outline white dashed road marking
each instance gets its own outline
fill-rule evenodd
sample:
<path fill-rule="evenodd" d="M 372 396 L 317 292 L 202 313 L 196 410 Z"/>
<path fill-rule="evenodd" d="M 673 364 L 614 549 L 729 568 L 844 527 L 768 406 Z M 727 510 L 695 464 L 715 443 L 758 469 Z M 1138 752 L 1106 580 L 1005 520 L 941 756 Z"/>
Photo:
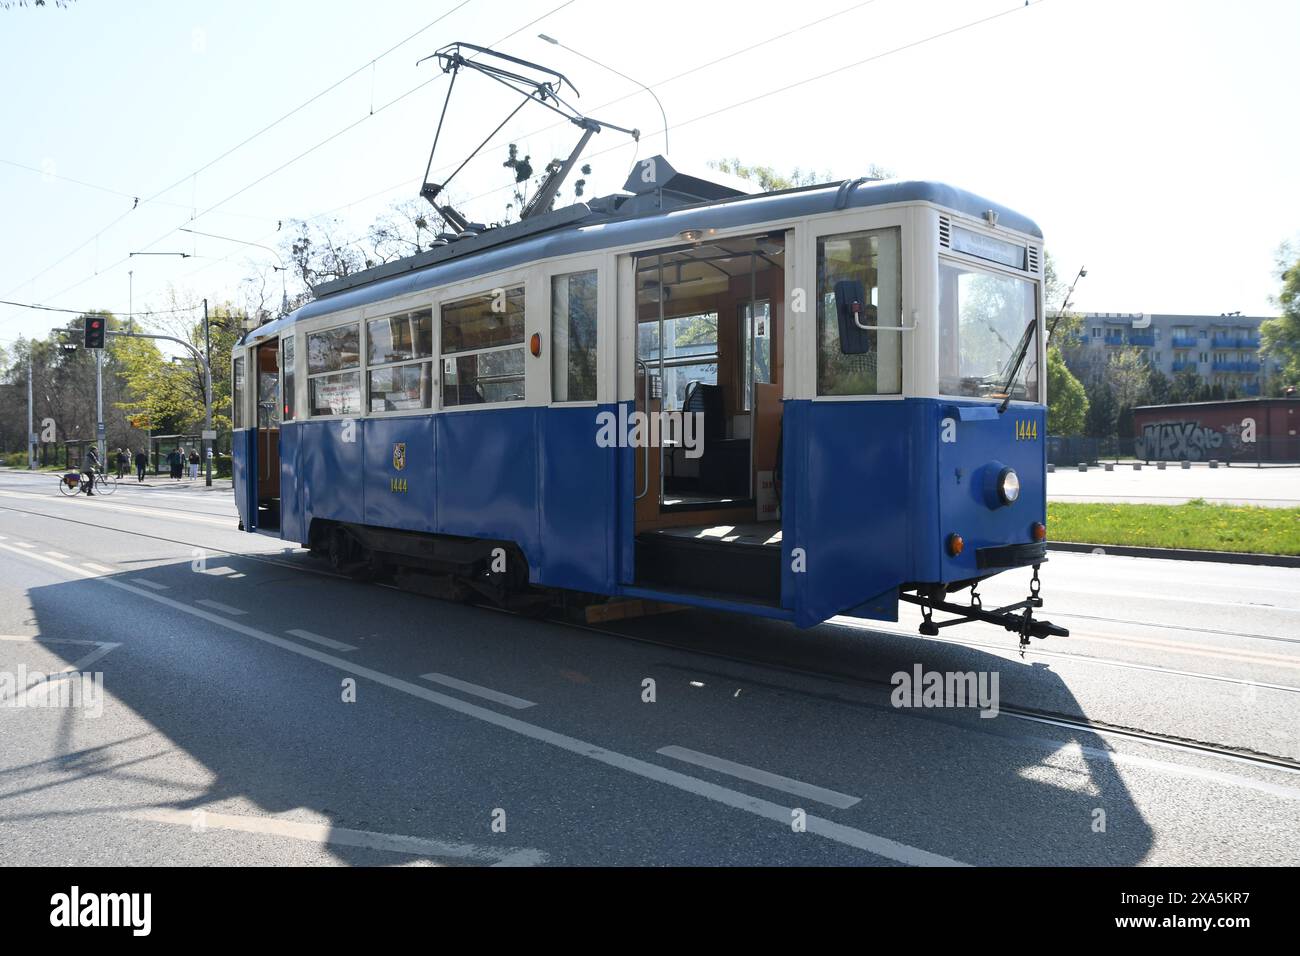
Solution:
<path fill-rule="evenodd" d="M 291 629 L 286 632 L 294 636 L 307 640 L 339 652 L 348 652 L 355 651 L 356 647 L 305 630 Z"/>
<path fill-rule="evenodd" d="M 422 679 L 439 684 L 477 696 L 514 709 L 523 710 L 537 705 L 533 702 L 488 688 L 439 673 L 429 673 L 421 675 Z"/>
<path fill-rule="evenodd" d="M 194 603 L 231 615 L 245 615 L 247 612 L 237 608 L 209 599 L 199 599 Z"/>
<path fill-rule="evenodd" d="M 200 619 L 396 691 L 581 757 L 768 820 L 789 831 L 795 809 L 762 799 L 509 716 L 292 641 L 107 576 L 93 580 Z M 808 813 L 804 818 L 806 832 L 904 864 L 923 866 L 965 866 L 959 861 Z M 28 557 L 60 568 L 83 579 L 89 575 L 82 568 L 33 554 Z M 20 550 L 1 544 L 0 549 L 23 555 Z"/>
<path fill-rule="evenodd" d="M 152 589 L 160 591 L 169 589 L 169 586 L 148 579 L 136 577 L 132 579 L 132 583 L 139 584 Z"/>
<path fill-rule="evenodd" d="M 678 746 L 666 746 L 656 751 L 661 755 L 666 756 L 770 788 L 783 791 L 802 798 L 814 800 L 841 809 L 846 809 L 859 803 L 861 798 L 848 795 L 710 755 Z"/>

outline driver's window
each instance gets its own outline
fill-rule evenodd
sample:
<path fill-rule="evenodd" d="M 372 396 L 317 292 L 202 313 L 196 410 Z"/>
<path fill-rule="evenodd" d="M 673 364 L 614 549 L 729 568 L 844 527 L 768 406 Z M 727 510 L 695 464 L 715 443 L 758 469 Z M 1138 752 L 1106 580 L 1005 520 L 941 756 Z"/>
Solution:
<path fill-rule="evenodd" d="M 894 228 L 820 237 L 817 242 L 817 395 L 872 395 L 899 394 L 902 390 L 901 275 L 900 230 Z"/>

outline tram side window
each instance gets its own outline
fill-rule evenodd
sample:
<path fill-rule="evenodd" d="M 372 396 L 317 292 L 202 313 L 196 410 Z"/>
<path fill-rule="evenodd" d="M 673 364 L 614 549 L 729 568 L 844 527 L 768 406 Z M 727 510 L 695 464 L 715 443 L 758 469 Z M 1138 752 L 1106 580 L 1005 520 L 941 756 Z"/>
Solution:
<path fill-rule="evenodd" d="M 441 306 L 442 402 L 445 407 L 524 400 L 524 288 L 518 287 L 498 290 L 455 302 Z"/>
<path fill-rule="evenodd" d="M 233 429 L 239 429 L 244 427 L 244 420 L 245 362 L 244 357 L 238 356 L 233 359 L 232 410 Z"/>
<path fill-rule="evenodd" d="M 598 292 L 597 271 L 590 271 L 554 277 L 552 281 L 552 401 L 557 402 L 595 401 L 597 397 L 597 324 Z"/>
<path fill-rule="evenodd" d="M 818 292 L 817 301 L 817 395 L 862 395 L 895 394 L 902 392 L 902 333 L 889 328 L 901 326 L 901 265 L 899 229 L 888 229 L 818 238 L 817 249 Z M 837 284 L 843 289 L 861 289 L 863 309 L 858 313 L 860 324 L 887 327 L 886 329 L 865 331 L 865 343 L 842 342 L 840 314 L 836 297 Z"/>
<path fill-rule="evenodd" d="M 307 338 L 310 415 L 315 416 L 348 415 L 360 414 L 362 407 L 361 402 L 359 324 L 355 323 L 308 334 Z"/>
<path fill-rule="evenodd" d="M 369 410 L 379 412 L 430 408 L 432 403 L 433 364 L 432 359 L 432 309 L 426 309 L 367 321 Z"/>

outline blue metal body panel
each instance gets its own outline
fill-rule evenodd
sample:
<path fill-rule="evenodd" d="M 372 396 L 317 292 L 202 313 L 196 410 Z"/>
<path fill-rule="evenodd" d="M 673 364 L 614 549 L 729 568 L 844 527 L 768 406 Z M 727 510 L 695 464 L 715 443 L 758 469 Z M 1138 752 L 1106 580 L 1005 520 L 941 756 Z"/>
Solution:
<path fill-rule="evenodd" d="M 786 401 L 785 407 L 782 604 L 793 609 L 797 624 L 808 627 L 837 614 L 888 620 L 897 619 L 897 587 L 910 583 L 949 583 L 992 573 L 976 569 L 976 550 L 983 547 L 1031 542 L 1031 524 L 1045 520 L 1044 408 L 1012 405 L 1002 417 L 988 403 L 955 403 L 950 400 L 911 399 L 867 402 Z M 1014 505 L 991 507 L 983 482 L 988 473 L 1005 465 L 1013 466 L 1022 480 L 1022 496 Z M 967 545 L 961 557 L 949 558 L 944 548 L 948 533 L 962 533 Z M 1037 421 L 1036 440 L 1016 440 L 1016 422 Z M 944 418 L 957 418 L 954 443 L 941 441 Z M 797 571 L 795 548 L 802 549 L 803 572 Z"/>
<path fill-rule="evenodd" d="M 618 584 L 619 521 L 617 471 L 623 449 L 598 447 L 595 440 L 599 411 L 616 412 L 617 406 L 546 409 L 524 407 L 356 420 L 289 423 L 281 431 L 281 538 L 305 543 L 312 520 L 318 518 L 410 531 L 512 541 L 524 552 L 534 584 L 599 593 L 614 593 Z M 255 431 L 236 432 L 236 497 L 245 526 L 251 530 L 256 514 L 256 486 L 249 478 L 254 461 Z M 348 427 L 353 441 L 343 440 Z"/>
<path fill-rule="evenodd" d="M 536 583 L 540 559 L 537 459 L 537 416 L 541 410 L 529 406 L 489 411 L 451 411 L 435 416 L 437 519 L 435 530 L 443 534 L 513 541 L 522 549 L 529 563 L 531 579 Z"/>
<path fill-rule="evenodd" d="M 368 525 L 424 533 L 436 531 L 437 499 L 437 483 L 435 423 L 429 415 L 393 418 L 380 418 L 358 421 L 358 430 L 364 433 L 363 499 L 364 523 Z M 402 446 L 399 459 L 396 446 Z"/>
<path fill-rule="evenodd" d="M 975 564 L 978 548 L 1032 541 L 1031 528 L 1035 522 L 1046 523 L 1045 470 L 1046 409 L 1041 406 L 1012 406 L 1003 415 L 987 420 L 961 421 L 955 426 L 956 442 L 939 442 L 937 486 L 940 533 L 930 546 L 940 558 L 941 575 L 933 579 L 949 582 L 993 573 L 988 569 L 979 570 Z M 1018 500 L 1007 506 L 996 495 L 995 481 L 1002 467 L 1013 467 L 1022 485 Z M 950 533 L 959 533 L 966 543 L 962 554 L 953 559 L 942 544 Z M 1017 423 L 1032 437 L 1017 438 Z M 934 422 L 934 433 L 939 434 L 941 422 Z"/>
<path fill-rule="evenodd" d="M 364 521 L 363 492 L 364 471 L 363 466 L 364 433 L 362 420 L 356 420 L 354 432 L 347 432 L 343 421 L 309 421 L 300 424 L 300 487 L 302 507 L 306 528 L 315 517 L 325 517 L 336 521 L 360 523 Z M 282 487 L 282 496 L 288 491 Z"/>
<path fill-rule="evenodd" d="M 809 627 L 837 614 L 884 620 L 897 619 L 897 590 L 902 584 L 953 582 L 992 574 L 975 566 L 978 548 L 1031 542 L 1031 525 L 1045 520 L 1045 408 L 1015 405 L 999 416 L 989 404 L 925 398 L 874 401 L 786 401 L 784 416 L 782 590 L 779 608 L 667 593 L 633 585 L 635 456 L 631 448 L 600 448 L 595 440 L 600 412 L 617 413 L 617 406 L 566 408 L 527 407 L 355 420 L 353 441 L 345 441 L 344 422 L 294 422 L 281 431 L 282 538 L 304 542 L 314 517 L 406 530 L 515 542 L 525 554 L 534 584 L 597 593 L 647 597 L 784 619 Z M 254 431 L 236 432 L 235 493 L 247 528 L 255 516 Z M 1006 465 L 1015 468 L 1022 482 L 1020 499 L 1002 506 L 990 483 Z M 967 547 L 956 559 L 946 554 L 945 541 L 952 531 L 962 534 Z M 402 468 L 397 468 L 393 449 L 400 443 Z M 948 441 L 943 440 L 946 419 L 952 420 Z"/>
<path fill-rule="evenodd" d="M 256 473 L 256 432 L 252 429 L 243 429 L 232 432 L 232 482 L 234 496 L 242 524 L 247 531 L 255 530 L 257 513 L 256 502 L 256 484 L 254 480 Z"/>
<path fill-rule="evenodd" d="M 300 472 L 299 456 L 301 425 L 296 423 L 285 423 L 280 429 L 280 486 L 281 490 L 280 513 L 280 536 L 287 540 L 299 542 L 306 540 L 306 526 L 302 505 L 302 498 L 297 477 Z"/>
<path fill-rule="evenodd" d="M 856 608 L 878 595 L 891 593 L 902 581 L 911 580 L 915 539 L 911 523 L 927 497 L 918 494 L 910 465 L 923 403 L 907 401 L 803 401 L 786 401 L 783 427 L 785 500 L 794 502 L 794 516 L 783 513 L 784 580 L 792 585 L 795 621 L 807 627 Z M 897 613 L 893 597 L 886 596 L 873 616 L 891 620 Z M 803 571 L 796 559 L 795 549 L 801 549 Z"/>
<path fill-rule="evenodd" d="M 597 593 L 612 593 L 618 585 L 617 562 L 620 523 L 617 505 L 618 447 L 602 448 L 596 444 L 597 416 L 601 411 L 617 415 L 616 404 L 597 408 L 564 408 L 536 409 L 538 455 L 540 565 L 537 570 L 538 583 Z"/>

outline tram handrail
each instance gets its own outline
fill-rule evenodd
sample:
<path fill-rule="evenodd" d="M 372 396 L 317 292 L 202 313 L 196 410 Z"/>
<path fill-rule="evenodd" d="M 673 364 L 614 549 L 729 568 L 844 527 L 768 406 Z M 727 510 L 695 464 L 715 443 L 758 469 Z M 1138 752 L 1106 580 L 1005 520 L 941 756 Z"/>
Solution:
<path fill-rule="evenodd" d="M 644 405 L 646 416 L 650 414 L 650 375 L 647 363 L 639 358 L 634 361 L 642 369 L 644 380 Z M 641 491 L 635 496 L 634 500 L 639 500 L 647 495 L 650 487 L 649 464 L 649 448 L 647 447 L 644 454 L 644 485 Z"/>
<path fill-rule="evenodd" d="M 854 322 L 857 327 L 862 330 L 893 331 L 901 332 L 910 331 L 915 331 L 917 327 L 917 321 L 914 313 L 912 324 L 907 326 L 877 325 L 867 325 L 862 323 L 855 313 Z"/>

